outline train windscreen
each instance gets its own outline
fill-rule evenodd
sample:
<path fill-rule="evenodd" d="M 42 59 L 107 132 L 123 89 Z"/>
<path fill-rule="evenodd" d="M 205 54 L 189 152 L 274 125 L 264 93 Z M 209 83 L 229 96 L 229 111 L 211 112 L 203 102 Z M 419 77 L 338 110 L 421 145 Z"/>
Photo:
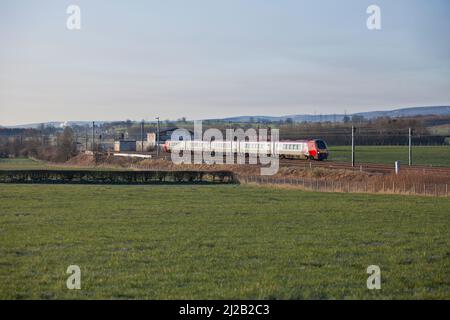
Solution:
<path fill-rule="evenodd" d="M 325 142 L 321 140 L 317 140 L 316 143 L 318 149 L 327 149 Z"/>

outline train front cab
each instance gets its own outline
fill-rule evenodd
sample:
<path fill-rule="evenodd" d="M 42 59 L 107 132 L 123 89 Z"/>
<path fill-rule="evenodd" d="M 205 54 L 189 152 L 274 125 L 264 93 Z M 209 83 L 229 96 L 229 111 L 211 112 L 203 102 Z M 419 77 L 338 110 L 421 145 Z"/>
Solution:
<path fill-rule="evenodd" d="M 308 146 L 310 159 L 320 160 L 318 161 L 326 160 L 328 157 L 328 151 L 326 143 L 322 140 L 318 139 L 316 140 L 312 140 L 308 142 Z"/>

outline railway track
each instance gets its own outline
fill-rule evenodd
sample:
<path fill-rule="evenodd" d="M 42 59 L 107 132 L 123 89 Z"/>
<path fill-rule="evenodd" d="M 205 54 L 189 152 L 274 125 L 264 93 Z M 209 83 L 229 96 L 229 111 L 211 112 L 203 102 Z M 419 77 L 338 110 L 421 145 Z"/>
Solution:
<path fill-rule="evenodd" d="M 350 163 L 346 162 L 322 161 L 316 161 L 293 159 L 280 159 L 280 165 L 287 166 L 305 168 L 319 168 L 336 169 L 358 171 L 375 173 L 390 174 L 395 172 L 394 164 L 359 163 L 355 164 L 353 168 Z M 446 176 L 450 176 L 450 167 L 438 167 L 419 165 L 407 166 L 409 165 L 401 165 L 401 172 L 410 172 L 442 174 Z M 160 156 L 161 159 L 170 160 L 170 154 L 163 152 Z M 151 155 L 156 158 L 156 152 Z M 224 164 L 226 159 L 224 155 Z"/>
<path fill-rule="evenodd" d="M 341 162 L 323 161 L 321 162 L 317 161 L 295 160 L 284 159 L 280 159 L 280 165 L 287 166 L 299 167 L 308 168 L 319 168 L 336 169 L 358 171 L 380 173 L 386 174 L 393 173 L 395 170 L 394 165 L 383 164 L 363 163 L 358 163 L 353 167 L 350 163 Z M 411 166 L 403 165 L 399 170 L 409 172 L 434 173 L 439 174 L 450 175 L 450 167 L 438 167 L 415 165 Z"/>

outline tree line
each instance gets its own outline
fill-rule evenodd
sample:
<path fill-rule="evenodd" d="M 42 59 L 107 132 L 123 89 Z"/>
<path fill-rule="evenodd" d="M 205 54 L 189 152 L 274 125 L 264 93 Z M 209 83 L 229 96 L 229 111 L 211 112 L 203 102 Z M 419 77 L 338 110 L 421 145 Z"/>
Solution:
<path fill-rule="evenodd" d="M 75 155 L 77 149 L 75 135 L 73 129 L 69 127 L 65 127 L 63 131 L 56 131 L 51 134 L 44 134 L 41 130 L 33 129 L 0 129 L 0 158 L 15 157 L 31 157 L 43 160 L 50 161 L 61 162 L 66 161 Z M 56 141 L 50 141 L 50 139 L 54 139 Z"/>

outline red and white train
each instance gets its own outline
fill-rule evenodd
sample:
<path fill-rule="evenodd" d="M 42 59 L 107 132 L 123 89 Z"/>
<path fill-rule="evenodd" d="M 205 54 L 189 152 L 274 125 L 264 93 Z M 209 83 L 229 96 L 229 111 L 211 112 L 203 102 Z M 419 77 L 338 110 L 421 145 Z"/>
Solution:
<path fill-rule="evenodd" d="M 276 142 L 226 141 L 204 141 L 190 140 L 180 141 L 168 140 L 163 146 L 164 151 L 169 152 L 174 150 L 192 152 L 209 152 L 213 153 L 220 152 L 224 154 L 229 153 L 236 153 L 249 155 L 252 154 L 268 154 L 266 155 L 278 154 L 280 158 L 297 159 L 324 160 L 328 158 L 328 149 L 326 143 L 320 139 L 314 139 L 312 140 L 284 141 Z"/>

